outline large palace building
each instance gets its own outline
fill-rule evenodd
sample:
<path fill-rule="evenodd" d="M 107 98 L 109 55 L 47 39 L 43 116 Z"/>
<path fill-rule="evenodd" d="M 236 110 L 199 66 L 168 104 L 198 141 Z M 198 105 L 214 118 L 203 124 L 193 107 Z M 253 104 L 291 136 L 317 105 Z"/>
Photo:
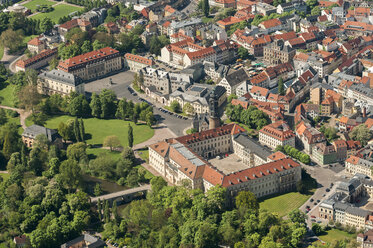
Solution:
<path fill-rule="evenodd" d="M 248 137 L 243 128 L 236 124 L 227 125 L 181 137 L 166 140 L 153 144 L 149 146 L 149 164 L 158 172 L 172 184 L 181 185 L 185 180 L 189 182 L 192 188 L 199 188 L 205 191 L 214 186 L 219 184 L 227 188 L 230 196 L 235 196 L 239 191 L 246 190 L 252 191 L 257 197 L 261 197 L 272 194 L 289 191 L 295 189 L 297 182 L 301 180 L 301 169 L 300 164 L 278 152 L 273 154 L 259 143 Z"/>
<path fill-rule="evenodd" d="M 119 51 L 109 47 L 106 47 L 101 49 L 76 56 L 60 62 L 57 69 L 73 74 L 85 80 L 90 80 L 102 77 L 108 74 L 122 69 L 122 59 L 120 55 Z"/>

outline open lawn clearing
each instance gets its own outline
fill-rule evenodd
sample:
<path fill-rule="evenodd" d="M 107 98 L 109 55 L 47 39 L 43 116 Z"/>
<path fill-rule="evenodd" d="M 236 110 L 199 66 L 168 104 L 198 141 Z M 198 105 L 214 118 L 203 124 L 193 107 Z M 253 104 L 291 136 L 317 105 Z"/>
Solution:
<path fill-rule="evenodd" d="M 291 193 L 287 193 L 276 196 L 270 196 L 269 195 L 267 199 L 260 200 L 260 207 L 261 209 L 265 209 L 272 213 L 276 213 L 281 217 L 285 216 L 290 212 L 295 209 L 297 209 L 305 203 L 312 195 L 313 194 L 301 194 L 297 192 L 289 192 Z"/>
<path fill-rule="evenodd" d="M 114 119 L 106 120 L 104 119 L 90 118 L 83 119 L 84 123 L 86 135 L 86 140 L 87 144 L 102 146 L 105 137 L 109 136 L 114 135 L 118 137 L 123 147 L 128 146 L 127 133 L 128 135 L 128 124 L 130 123 L 133 128 L 134 144 L 138 144 L 143 142 L 151 138 L 154 134 L 154 130 L 149 127 L 149 126 L 142 124 L 135 125 L 133 122 Z M 58 116 L 48 119 L 46 123 L 46 127 L 54 129 L 57 129 L 59 124 L 62 122 L 66 122 L 75 118 L 64 114 L 63 116 Z M 32 121 L 27 118 L 26 123 L 27 126 L 32 125 Z"/>
<path fill-rule="evenodd" d="M 1 105 L 3 105 L 11 107 L 15 107 L 15 102 L 16 98 L 14 94 L 14 93 L 16 86 L 12 84 L 9 84 L 4 88 L 0 90 Z"/>
<path fill-rule="evenodd" d="M 327 231 L 323 234 L 318 236 L 321 240 L 327 243 L 330 243 L 337 240 L 343 240 L 347 238 L 348 239 L 356 239 L 356 234 L 351 234 L 347 232 L 337 229 L 332 229 L 328 231 Z"/>
<path fill-rule="evenodd" d="M 47 17 L 48 17 L 55 23 L 57 23 L 60 18 L 68 15 L 76 11 L 78 11 L 82 9 L 81 7 L 78 7 L 65 4 L 60 4 L 55 6 L 53 11 L 52 12 L 44 13 L 40 13 L 33 16 L 29 18 L 31 18 L 35 20 L 41 20 Z"/>
<path fill-rule="evenodd" d="M 33 0 L 24 4 L 21 4 L 24 6 L 29 9 L 33 12 L 36 10 L 38 4 L 39 5 L 49 5 L 51 6 L 59 2 L 55 2 L 46 0 Z"/>

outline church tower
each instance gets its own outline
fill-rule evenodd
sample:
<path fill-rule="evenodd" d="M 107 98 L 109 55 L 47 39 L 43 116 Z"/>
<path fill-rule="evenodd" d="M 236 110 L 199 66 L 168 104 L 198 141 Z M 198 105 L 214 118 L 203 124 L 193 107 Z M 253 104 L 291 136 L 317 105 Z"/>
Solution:
<path fill-rule="evenodd" d="M 213 129 L 219 127 L 220 125 L 220 120 L 218 106 L 218 97 L 216 94 L 215 89 L 214 89 L 210 92 L 209 103 L 210 114 L 209 119 L 209 129 Z"/>

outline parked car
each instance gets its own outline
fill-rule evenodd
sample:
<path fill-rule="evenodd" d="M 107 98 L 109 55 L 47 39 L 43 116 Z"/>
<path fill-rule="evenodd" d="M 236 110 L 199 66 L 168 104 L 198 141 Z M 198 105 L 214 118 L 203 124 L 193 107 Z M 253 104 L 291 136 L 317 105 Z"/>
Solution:
<path fill-rule="evenodd" d="M 311 222 L 316 222 L 316 220 L 315 219 L 311 219 Z"/>
<path fill-rule="evenodd" d="M 327 187 L 326 192 L 330 192 L 330 189 L 328 188 Z"/>
<path fill-rule="evenodd" d="M 315 201 L 311 198 L 310 201 L 311 202 Z"/>
<path fill-rule="evenodd" d="M 314 219 L 317 217 L 313 215 L 310 217 Z"/>
<path fill-rule="evenodd" d="M 317 200 L 317 203 L 321 202 L 319 201 L 321 200 Z"/>

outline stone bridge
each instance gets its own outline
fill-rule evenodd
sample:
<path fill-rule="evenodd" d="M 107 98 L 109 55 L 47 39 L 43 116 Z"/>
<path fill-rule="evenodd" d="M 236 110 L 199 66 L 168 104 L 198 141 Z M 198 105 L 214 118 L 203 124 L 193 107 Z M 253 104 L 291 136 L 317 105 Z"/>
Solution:
<path fill-rule="evenodd" d="M 109 203 L 110 207 L 115 200 L 116 200 L 118 205 L 131 202 L 133 200 L 138 199 L 145 195 L 151 188 L 152 187 L 148 184 L 142 186 L 125 190 L 96 197 L 91 197 L 91 200 L 90 198 L 92 204 L 96 204 L 99 198 L 102 201 L 106 200 L 110 202 Z"/>

